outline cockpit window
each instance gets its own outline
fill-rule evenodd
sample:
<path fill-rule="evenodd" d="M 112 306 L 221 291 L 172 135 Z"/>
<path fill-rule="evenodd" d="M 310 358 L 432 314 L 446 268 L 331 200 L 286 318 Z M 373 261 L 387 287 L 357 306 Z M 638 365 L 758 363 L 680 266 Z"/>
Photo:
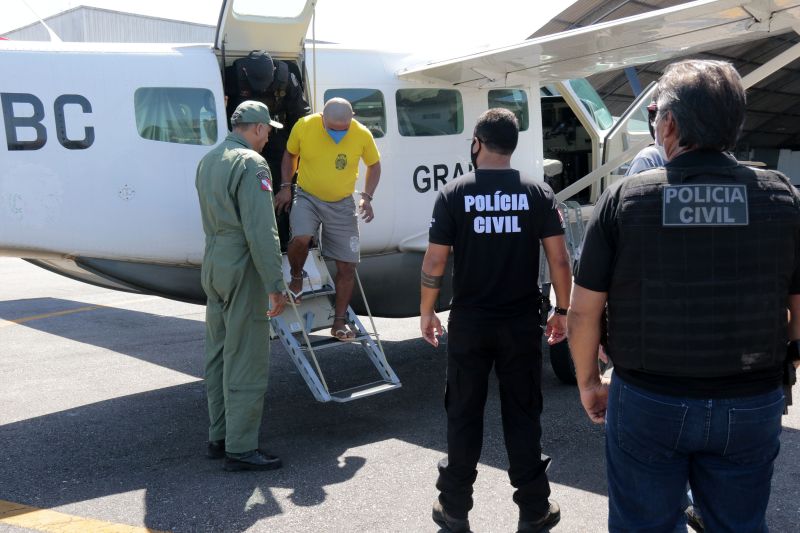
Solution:
<path fill-rule="evenodd" d="M 214 95 L 210 90 L 195 88 L 138 88 L 134 96 L 135 117 L 138 133 L 142 138 L 150 140 L 183 144 L 212 145 L 217 142 L 217 121 Z"/>
<path fill-rule="evenodd" d="M 340 89 L 330 89 L 325 91 L 324 96 L 325 101 L 335 97 L 343 98 L 351 103 L 355 115 L 355 119 L 368 128 L 375 138 L 384 137 L 386 130 L 386 117 L 384 99 L 383 95 L 381 91 L 372 89 L 350 88 L 344 88 Z"/>
<path fill-rule="evenodd" d="M 255 16 L 273 18 L 283 18 L 294 19 L 300 16 L 307 3 L 307 0 L 234 0 L 233 10 L 236 15 L 245 16 Z"/>
<path fill-rule="evenodd" d="M 590 116 L 594 119 L 595 123 L 603 130 L 609 129 L 614 123 L 613 117 L 601 98 L 591 85 L 586 79 L 581 78 L 567 81 Z"/>
<path fill-rule="evenodd" d="M 488 108 L 493 108 L 498 107 L 507 109 L 513 112 L 517 118 L 520 131 L 524 131 L 528 129 L 529 125 L 529 116 L 527 95 L 525 91 L 518 89 L 500 89 L 498 90 L 489 90 L 488 95 Z"/>
<path fill-rule="evenodd" d="M 428 88 L 430 89 L 399 89 L 396 93 L 396 101 L 399 131 L 402 136 L 436 136 L 458 134 L 463 133 L 463 112 L 462 99 L 459 91 L 455 90 Z"/>

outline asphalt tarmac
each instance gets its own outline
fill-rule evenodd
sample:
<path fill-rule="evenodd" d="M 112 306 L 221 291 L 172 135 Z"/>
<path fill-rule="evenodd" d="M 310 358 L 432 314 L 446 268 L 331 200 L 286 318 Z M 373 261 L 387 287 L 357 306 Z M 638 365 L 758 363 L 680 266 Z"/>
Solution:
<path fill-rule="evenodd" d="M 377 320 L 389 362 L 403 382 L 402 389 L 344 404 L 318 404 L 278 342 L 273 343 L 270 380 L 261 437 L 264 447 L 284 460 L 284 468 L 270 472 L 224 473 L 221 462 L 206 459 L 207 417 L 202 371 L 204 307 L 152 297 L 116 292 L 72 281 L 17 260 L 0 257 L 0 531 L 54 531 L 140 531 L 144 528 L 162 531 L 279 532 L 437 532 L 429 513 L 435 497 L 436 463 L 444 455 L 445 427 L 443 400 L 445 365 L 444 349 L 435 350 L 419 338 L 418 318 Z M 549 472 L 553 493 L 563 512 L 557 532 L 604 532 L 607 514 L 602 427 L 591 425 L 580 406 L 576 389 L 559 383 L 545 358 L 543 377 L 543 451 L 554 459 Z M 517 516 L 508 479 L 495 382 L 487 404 L 484 446 L 470 519 L 475 532 L 515 532 Z M 785 418 L 781 453 L 777 462 L 768 516 L 771 532 L 795 532 L 800 518 L 800 405 Z M 323 351 L 319 361 L 331 385 L 342 387 L 376 379 L 373 368 L 354 346 Z"/>

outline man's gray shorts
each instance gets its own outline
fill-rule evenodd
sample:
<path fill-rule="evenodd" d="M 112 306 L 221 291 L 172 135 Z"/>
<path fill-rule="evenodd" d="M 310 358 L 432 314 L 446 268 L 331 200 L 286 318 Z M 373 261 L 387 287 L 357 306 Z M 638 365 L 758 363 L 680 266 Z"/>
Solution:
<path fill-rule="evenodd" d="M 356 263 L 360 262 L 360 248 L 358 222 L 355 203 L 352 196 L 348 196 L 341 200 L 334 202 L 327 202 L 301 190 L 298 186 L 290 215 L 290 223 L 292 236 L 317 236 L 320 225 L 322 226 L 322 235 L 321 248 L 323 256 L 332 259 L 345 262 Z"/>

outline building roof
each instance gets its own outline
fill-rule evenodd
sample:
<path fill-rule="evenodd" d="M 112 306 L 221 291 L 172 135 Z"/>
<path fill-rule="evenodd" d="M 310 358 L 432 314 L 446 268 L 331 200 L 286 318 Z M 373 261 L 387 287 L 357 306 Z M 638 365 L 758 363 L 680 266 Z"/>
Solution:
<path fill-rule="evenodd" d="M 215 40 L 216 26 L 207 25 L 86 6 L 78 6 L 44 19 L 45 23 L 65 42 L 103 42 L 194 43 L 211 43 Z M 2 34 L 2 36 L 12 40 L 35 41 L 50 41 L 49 33 L 39 21 Z"/>
<path fill-rule="evenodd" d="M 800 151 L 800 60 L 795 60 L 748 90 L 748 113 L 738 148 L 742 151 L 763 148 L 787 148 Z M 685 1 L 664 0 L 578 0 L 531 36 L 536 37 L 613 20 L 686 3 Z M 777 55 L 800 41 L 800 36 L 793 32 L 784 34 L 738 45 L 724 47 L 688 57 L 693 58 L 725 60 L 731 62 L 743 77 Z M 620 115 L 633 100 L 633 91 L 624 71 L 617 70 L 594 75 L 589 80 L 604 100 L 614 115 Z M 659 78 L 666 67 L 672 60 L 634 67 L 642 87 Z"/>

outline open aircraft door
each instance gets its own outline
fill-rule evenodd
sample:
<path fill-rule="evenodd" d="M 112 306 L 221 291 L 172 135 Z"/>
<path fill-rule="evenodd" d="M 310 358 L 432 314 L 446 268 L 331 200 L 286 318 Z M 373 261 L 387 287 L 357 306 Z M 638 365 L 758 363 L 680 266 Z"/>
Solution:
<path fill-rule="evenodd" d="M 615 180 L 622 176 L 627 168 L 626 164 L 643 148 L 653 142 L 648 129 L 648 116 L 646 108 L 649 104 L 656 87 L 654 81 L 633 101 L 620 118 L 614 121 L 610 128 L 603 130 L 590 130 L 589 127 L 596 127 L 596 122 L 584 118 L 582 122 L 591 135 L 603 140 L 595 146 L 596 164 L 593 170 L 578 180 L 556 193 L 556 199 L 561 202 L 590 187 L 589 203 L 594 204 L 603 190 Z M 585 108 L 587 102 L 580 100 Z"/>
<path fill-rule="evenodd" d="M 652 82 L 645 90 L 640 93 L 608 132 L 603 143 L 602 163 L 615 165 L 614 169 L 607 173 L 601 185 L 601 192 L 617 179 L 623 176 L 628 167 L 627 163 L 643 148 L 653 142 L 648 125 L 648 114 L 647 107 L 651 101 L 656 88 L 656 82 Z"/>
<path fill-rule="evenodd" d="M 550 183 L 556 193 L 566 190 L 573 191 L 568 194 L 559 196 L 559 201 L 572 200 L 584 205 L 594 203 L 599 195 L 599 187 L 595 185 L 588 189 L 586 185 L 576 189 L 573 185 L 602 164 L 603 142 L 608 131 L 613 127 L 614 119 L 600 97 L 587 80 L 581 78 L 554 82 L 543 89 L 554 95 L 541 97 L 545 157 L 562 161 L 563 173 L 560 179 Z"/>
<path fill-rule="evenodd" d="M 316 0 L 223 0 L 214 47 L 221 50 L 234 51 L 267 50 L 274 56 L 297 58 L 301 53 L 304 39 L 314 12 Z"/>

